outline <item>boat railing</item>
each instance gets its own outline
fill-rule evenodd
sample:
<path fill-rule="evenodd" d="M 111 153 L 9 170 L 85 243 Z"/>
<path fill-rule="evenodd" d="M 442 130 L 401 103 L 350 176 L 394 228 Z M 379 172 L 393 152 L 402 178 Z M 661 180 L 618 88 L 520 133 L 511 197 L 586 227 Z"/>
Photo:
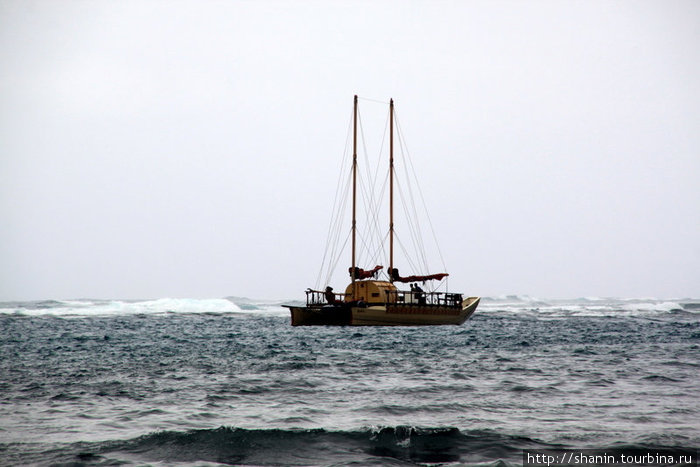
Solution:
<path fill-rule="evenodd" d="M 394 296 L 389 299 L 390 302 L 406 305 L 427 305 L 453 307 L 460 307 L 463 299 L 462 294 L 457 293 L 437 292 L 426 292 L 404 291 L 397 291 L 389 292 Z"/>
<path fill-rule="evenodd" d="M 306 292 L 306 298 L 307 306 L 320 306 L 330 304 L 326 297 L 326 292 L 309 289 Z M 340 303 L 344 301 L 346 294 L 340 293 L 333 293 L 333 296 L 336 303 Z"/>
<path fill-rule="evenodd" d="M 426 292 L 404 291 L 397 290 L 395 291 L 387 291 L 387 302 L 404 305 L 424 305 L 454 307 L 457 308 L 461 306 L 463 297 L 458 293 L 436 292 Z M 306 292 L 306 300 L 307 306 L 321 306 L 329 304 L 326 292 L 309 289 Z M 341 293 L 332 293 L 336 304 L 344 302 L 347 294 Z"/>

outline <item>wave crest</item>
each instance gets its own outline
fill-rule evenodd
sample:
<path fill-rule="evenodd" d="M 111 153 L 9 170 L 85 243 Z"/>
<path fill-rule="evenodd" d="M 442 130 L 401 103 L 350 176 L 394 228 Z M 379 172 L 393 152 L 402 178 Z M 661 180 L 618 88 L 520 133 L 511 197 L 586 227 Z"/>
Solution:
<path fill-rule="evenodd" d="M 486 459 L 510 458 L 517 459 L 523 448 L 544 446 L 538 442 L 527 438 L 513 437 L 485 432 L 463 433 L 455 427 L 428 428 L 407 426 L 369 428 L 355 431 L 329 431 L 322 429 L 296 430 L 271 429 L 265 430 L 253 430 L 225 427 L 209 430 L 195 430 L 184 432 L 157 432 L 124 442 L 122 446 L 111 446 L 119 450 L 143 455 L 146 461 L 185 462 L 205 461 L 231 464 L 276 465 L 326 465 L 331 459 L 335 463 L 348 461 L 379 465 L 389 459 L 412 463 L 433 463 L 456 462 L 468 457 Z M 362 453 L 362 459 L 358 459 L 358 453 Z"/>
<path fill-rule="evenodd" d="M 190 430 L 185 432 L 159 431 L 131 439 L 88 443 L 80 442 L 40 451 L 37 444 L 15 443 L 0 445 L 6 460 L 22 463 L 93 465 L 191 464 L 212 463 L 231 465 L 257 465 L 261 466 L 282 465 L 296 466 L 333 465 L 411 465 L 457 463 L 470 465 L 474 464 L 519 465 L 522 460 L 523 450 L 576 449 L 558 444 L 549 444 L 528 437 L 503 434 L 486 430 L 463 431 L 453 427 L 428 428 L 409 426 L 378 427 L 349 431 L 330 431 L 323 429 L 290 430 L 280 429 L 244 429 L 223 426 L 215 429 Z M 650 439 L 642 444 L 618 444 L 594 448 L 612 454 L 651 450 L 662 452 L 672 450 L 678 451 L 678 447 Z"/>
<path fill-rule="evenodd" d="M 77 316 L 133 315 L 140 314 L 193 313 L 230 313 L 241 312 L 241 308 L 230 300 L 222 299 L 194 299 L 163 298 L 152 300 L 74 300 L 4 303 L 0 305 L 0 314 L 7 314 L 27 316 L 39 316 L 46 315 L 62 317 Z"/>

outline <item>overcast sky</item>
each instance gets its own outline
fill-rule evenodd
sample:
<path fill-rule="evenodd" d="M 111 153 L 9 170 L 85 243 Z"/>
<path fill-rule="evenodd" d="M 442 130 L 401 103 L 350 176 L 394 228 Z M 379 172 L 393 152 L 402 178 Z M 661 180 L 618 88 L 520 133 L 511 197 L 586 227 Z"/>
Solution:
<path fill-rule="evenodd" d="M 523 294 L 539 297 L 700 297 L 700 1 L 344 1 L 58 1 L 0 0 L 0 300 L 249 296 L 259 298 L 300 299 L 318 276 L 354 94 L 384 102 L 393 97 L 447 267 L 452 290 L 480 296 Z M 363 101 L 362 113 L 387 112 L 381 105 Z M 345 288 L 342 275 L 334 288 Z"/>

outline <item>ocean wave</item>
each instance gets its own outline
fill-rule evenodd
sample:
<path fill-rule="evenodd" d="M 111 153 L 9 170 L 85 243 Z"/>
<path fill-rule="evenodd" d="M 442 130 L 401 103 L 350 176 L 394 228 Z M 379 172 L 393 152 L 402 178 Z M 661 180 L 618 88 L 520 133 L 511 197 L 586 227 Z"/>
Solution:
<path fill-rule="evenodd" d="M 230 296 L 225 298 L 214 299 L 163 298 L 150 300 L 95 300 L 89 299 L 67 300 L 48 300 L 24 302 L 0 302 L 0 315 L 38 316 L 47 315 L 60 317 L 181 313 L 187 314 L 196 313 L 251 313 L 269 316 L 286 317 L 290 312 L 282 305 L 303 303 L 295 301 L 269 300 Z M 484 297 L 476 314 L 510 313 L 541 318 L 559 318 L 571 316 L 637 316 L 682 314 L 695 315 L 700 313 L 700 300 L 694 299 L 663 300 L 659 299 L 624 299 L 588 297 L 568 300 L 562 299 L 543 299 L 526 296 L 505 296 L 501 297 Z"/>
<path fill-rule="evenodd" d="M 258 313 L 264 313 L 270 315 L 289 316 L 289 310 L 282 306 L 291 304 L 301 306 L 305 303 L 300 301 L 278 300 L 252 299 L 245 297 L 230 296 L 225 299 L 232 302 L 242 310 Z"/>
<path fill-rule="evenodd" d="M 700 313 L 700 300 L 690 299 L 667 300 L 661 299 L 640 299 L 598 298 L 592 297 L 573 299 L 539 299 L 523 296 L 507 296 L 509 297 L 483 298 L 477 313 L 511 313 L 546 318 L 559 318 L 571 316 L 588 316 L 592 317 L 607 316 L 636 316 L 682 314 L 695 314 Z"/>
<path fill-rule="evenodd" d="M 406 465 L 448 463 L 476 463 L 506 461 L 505 466 L 519 461 L 523 449 L 543 448 L 548 446 L 530 438 L 504 435 L 485 431 L 463 432 L 453 427 L 428 428 L 408 426 L 375 427 L 352 431 L 331 431 L 323 429 L 292 430 L 276 429 L 255 430 L 226 427 L 179 432 L 175 431 L 155 432 L 132 439 L 89 443 L 81 442 L 32 453 L 29 447 L 20 443 L 4 446 L 6 453 L 23 452 L 23 460 L 39 463 L 86 463 L 103 465 L 152 463 L 177 464 L 198 464 L 204 462 L 228 465 L 303 465 L 307 466 L 326 465 Z"/>
<path fill-rule="evenodd" d="M 40 450 L 37 445 L 22 443 L 0 444 L 5 460 L 43 464 L 98 465 L 136 465 L 146 463 L 155 463 L 169 465 L 201 465 L 207 463 L 222 465 L 296 466 L 349 465 L 431 465 L 448 463 L 462 466 L 486 464 L 508 466 L 521 464 L 524 450 L 576 449 L 558 444 L 554 445 L 523 436 L 508 435 L 486 430 L 462 431 L 454 427 L 417 427 L 411 426 L 371 427 L 353 431 L 333 431 L 322 429 L 291 430 L 279 429 L 245 429 L 222 426 L 218 428 L 182 431 L 160 431 L 129 439 L 54 445 L 50 449 Z M 680 446 L 640 439 L 641 443 L 616 443 L 612 445 L 588 448 L 613 456 L 619 453 L 679 452 Z"/>
<path fill-rule="evenodd" d="M 25 316 L 40 316 L 47 315 L 60 317 L 83 316 L 130 315 L 178 313 L 239 313 L 243 311 L 239 306 L 227 299 L 192 299 L 163 298 L 152 300 L 92 300 L 88 299 L 76 300 L 55 300 L 35 302 L 18 302 L 0 303 L 0 314 L 6 314 Z"/>

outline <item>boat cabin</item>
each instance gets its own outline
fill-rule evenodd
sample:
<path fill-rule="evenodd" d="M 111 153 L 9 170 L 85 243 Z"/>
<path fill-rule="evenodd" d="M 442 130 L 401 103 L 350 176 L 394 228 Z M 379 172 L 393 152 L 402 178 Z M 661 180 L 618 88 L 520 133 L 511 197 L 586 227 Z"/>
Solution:
<path fill-rule="evenodd" d="M 354 286 L 356 289 L 356 296 L 353 296 L 353 283 L 348 285 L 345 292 L 345 302 L 362 301 L 366 303 L 395 303 L 398 290 L 395 285 L 388 281 L 370 280 L 356 281 Z"/>

